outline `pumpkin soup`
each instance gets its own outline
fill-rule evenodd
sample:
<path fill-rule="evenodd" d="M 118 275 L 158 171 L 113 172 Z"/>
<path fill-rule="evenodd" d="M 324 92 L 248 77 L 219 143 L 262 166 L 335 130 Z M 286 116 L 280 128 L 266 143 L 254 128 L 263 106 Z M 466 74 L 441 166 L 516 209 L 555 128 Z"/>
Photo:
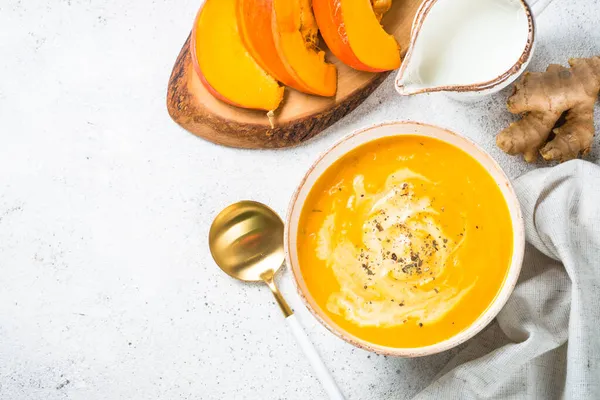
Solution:
<path fill-rule="evenodd" d="M 342 329 L 370 343 L 392 347 L 418 347 L 435 344 L 451 337 L 470 326 L 490 305 L 502 286 L 511 262 L 513 237 L 510 214 L 502 193 L 493 179 L 479 163 L 465 152 L 445 142 L 422 136 L 400 135 L 369 142 L 344 155 L 319 178 L 306 199 L 300 218 L 297 244 L 300 269 L 308 290 L 318 306 Z"/>

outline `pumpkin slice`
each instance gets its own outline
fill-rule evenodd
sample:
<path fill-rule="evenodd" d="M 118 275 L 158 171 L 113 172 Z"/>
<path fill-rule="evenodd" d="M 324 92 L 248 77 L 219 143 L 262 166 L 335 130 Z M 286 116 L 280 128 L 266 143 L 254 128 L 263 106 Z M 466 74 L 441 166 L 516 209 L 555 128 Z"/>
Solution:
<path fill-rule="evenodd" d="M 381 18 L 391 5 L 391 0 L 313 0 L 313 5 L 315 17 L 323 38 L 334 55 L 350 67 L 360 70 L 374 72 L 380 72 L 399 68 L 401 62 L 399 48 L 395 38 L 384 30 L 380 23 Z"/>
<path fill-rule="evenodd" d="M 214 96 L 223 101 L 236 106 L 253 109 L 274 110 L 278 107 L 283 97 L 284 88 L 257 63 L 244 45 L 239 32 L 236 14 L 236 0 L 206 0 L 197 17 L 192 34 L 191 47 L 191 53 L 194 67 L 203 84 Z"/>
<path fill-rule="evenodd" d="M 310 89 L 295 80 L 287 71 L 277 52 L 273 38 L 272 19 L 272 0 L 237 0 L 237 14 L 239 30 L 243 43 L 249 52 L 260 66 L 272 76 L 282 83 L 297 90 L 304 92 L 310 92 Z"/>
<path fill-rule="evenodd" d="M 323 96 L 335 96 L 337 85 L 337 74 L 335 66 L 325 62 L 325 53 L 318 48 L 318 28 L 312 10 L 310 0 L 272 0 L 273 7 L 272 24 L 273 37 L 276 50 L 287 72 L 293 79 L 304 87 L 306 92 Z"/>

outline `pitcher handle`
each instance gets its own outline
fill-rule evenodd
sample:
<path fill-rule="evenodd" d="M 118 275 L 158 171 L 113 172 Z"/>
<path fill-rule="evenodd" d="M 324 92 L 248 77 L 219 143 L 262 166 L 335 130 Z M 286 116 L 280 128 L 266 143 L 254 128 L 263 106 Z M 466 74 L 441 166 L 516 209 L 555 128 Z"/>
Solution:
<path fill-rule="evenodd" d="M 531 9 L 533 14 L 535 18 L 539 17 L 546 8 L 553 0 L 528 0 L 528 3 Z"/>

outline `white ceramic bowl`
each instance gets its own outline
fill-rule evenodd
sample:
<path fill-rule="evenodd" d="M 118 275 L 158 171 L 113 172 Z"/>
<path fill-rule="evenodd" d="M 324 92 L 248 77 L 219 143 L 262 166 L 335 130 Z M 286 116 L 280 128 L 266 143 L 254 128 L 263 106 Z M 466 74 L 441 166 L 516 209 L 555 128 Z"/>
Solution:
<path fill-rule="evenodd" d="M 510 182 L 497 163 L 483 150 L 471 141 L 450 131 L 435 126 L 414 122 L 393 122 L 379 125 L 358 131 L 343 138 L 322 154 L 310 168 L 300 183 L 291 200 L 286 219 L 285 238 L 286 260 L 293 273 L 297 289 L 305 304 L 315 317 L 329 330 L 346 341 L 361 348 L 387 355 L 406 357 L 414 357 L 434 354 L 454 347 L 474 336 L 490 323 L 496 316 L 504 305 L 512 292 L 519 276 L 523 257 L 525 240 L 523 221 L 518 200 Z M 300 270 L 296 245 L 299 218 L 308 194 L 319 177 L 336 161 L 345 154 L 363 144 L 380 138 L 399 135 L 418 135 L 435 138 L 451 144 L 465 151 L 482 165 L 497 183 L 507 203 L 512 221 L 513 237 L 513 254 L 508 273 L 499 293 L 483 314 L 466 329 L 446 340 L 429 346 L 414 348 L 399 348 L 377 345 L 358 338 L 338 327 L 316 303 L 307 288 Z"/>

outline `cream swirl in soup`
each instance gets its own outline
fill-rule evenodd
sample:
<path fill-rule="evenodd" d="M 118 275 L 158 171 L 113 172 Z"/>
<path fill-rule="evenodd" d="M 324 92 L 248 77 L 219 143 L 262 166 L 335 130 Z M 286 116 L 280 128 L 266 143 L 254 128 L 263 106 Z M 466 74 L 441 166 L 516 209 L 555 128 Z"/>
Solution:
<path fill-rule="evenodd" d="M 387 326 L 404 324 L 412 317 L 424 323 L 436 321 L 450 311 L 473 286 L 474 281 L 463 287 L 450 286 L 443 280 L 447 268 L 456 268 L 458 261 L 453 255 L 463 242 L 464 236 L 457 242 L 445 234 L 437 217 L 439 212 L 432 207 L 430 197 L 415 194 L 415 186 L 436 186 L 429 179 L 404 167 L 390 174 L 381 190 L 371 193 L 364 189 L 364 175 L 357 175 L 353 181 L 353 193 L 344 207 L 356 213 L 356 221 L 362 224 L 362 246 L 353 244 L 343 230 L 336 231 L 337 208 L 339 204 L 334 203 L 318 232 L 317 256 L 332 268 L 341 288 L 331 294 L 327 303 L 328 310 L 362 326 Z"/>

